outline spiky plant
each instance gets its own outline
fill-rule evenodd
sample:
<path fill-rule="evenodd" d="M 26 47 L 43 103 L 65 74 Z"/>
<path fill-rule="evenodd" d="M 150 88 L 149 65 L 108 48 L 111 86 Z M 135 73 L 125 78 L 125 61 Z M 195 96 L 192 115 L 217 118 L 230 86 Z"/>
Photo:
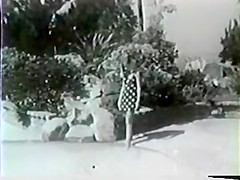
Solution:
<path fill-rule="evenodd" d="M 239 65 L 240 63 L 240 22 L 239 24 L 240 17 L 239 20 L 235 19 L 229 23 L 229 27 L 225 29 L 225 35 L 222 39 L 221 37 L 221 43 L 223 47 L 223 49 L 220 53 L 219 55 L 222 60 L 222 62 L 230 61 L 232 64 L 233 65 Z"/>

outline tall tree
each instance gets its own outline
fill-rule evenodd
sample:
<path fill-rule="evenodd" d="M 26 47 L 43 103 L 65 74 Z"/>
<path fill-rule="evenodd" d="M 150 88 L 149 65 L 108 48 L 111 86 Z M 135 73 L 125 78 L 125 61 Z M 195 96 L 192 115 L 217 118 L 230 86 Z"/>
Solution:
<path fill-rule="evenodd" d="M 77 28 L 79 37 L 85 36 L 90 33 L 95 32 L 98 28 L 98 20 L 104 10 L 107 8 L 111 9 L 114 5 L 113 0 L 103 0 L 99 1 L 89 0 L 76 0 L 76 7 L 72 9 L 72 6 L 68 7 L 71 16 L 62 16 L 62 14 L 58 14 L 57 18 L 58 24 L 51 34 L 49 31 L 49 25 L 52 19 L 53 14 L 60 10 L 68 1 L 62 0 L 23 0 L 9 0 L 5 3 L 4 14 L 5 23 L 4 26 L 4 45 L 12 47 L 17 47 L 17 49 L 25 51 L 25 52 L 40 55 L 47 54 L 51 55 L 54 54 L 54 47 L 57 47 L 59 53 L 65 53 L 69 51 L 69 43 L 75 43 L 79 41 L 74 32 Z"/>
<path fill-rule="evenodd" d="M 229 26 L 229 27 L 225 29 L 225 35 L 222 39 L 221 37 L 221 43 L 223 47 L 223 49 L 220 53 L 219 56 L 222 60 L 222 62 L 230 61 L 233 65 L 240 65 L 240 25 L 239 20 L 235 19 L 232 21 L 230 21 Z"/>

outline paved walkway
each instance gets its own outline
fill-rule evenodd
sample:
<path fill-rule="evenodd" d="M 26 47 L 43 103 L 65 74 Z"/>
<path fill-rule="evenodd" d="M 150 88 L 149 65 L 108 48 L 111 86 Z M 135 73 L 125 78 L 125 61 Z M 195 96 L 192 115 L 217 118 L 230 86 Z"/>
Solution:
<path fill-rule="evenodd" d="M 104 180 L 113 179 L 145 179 L 156 180 L 160 179 L 167 180 L 171 179 L 174 180 L 199 180 L 208 179 L 207 175 L 214 175 L 235 174 L 239 173 L 239 123 L 240 119 L 233 118 L 231 119 L 210 119 L 195 121 L 191 123 L 183 125 L 174 125 L 157 130 L 134 138 L 134 147 L 127 151 L 124 147 L 123 142 L 119 142 L 111 144 L 103 143 L 90 143 L 82 144 L 78 143 L 56 142 L 43 143 L 41 142 L 11 143 L 3 143 L 3 171 L 5 176 L 17 179 L 35 179 L 39 176 L 39 179 L 55 179 L 100 179 Z"/>

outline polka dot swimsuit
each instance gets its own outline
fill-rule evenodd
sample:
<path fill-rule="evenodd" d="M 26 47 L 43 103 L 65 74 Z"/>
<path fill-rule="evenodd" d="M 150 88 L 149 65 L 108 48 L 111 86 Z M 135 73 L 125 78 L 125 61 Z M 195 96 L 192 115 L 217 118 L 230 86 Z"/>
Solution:
<path fill-rule="evenodd" d="M 131 74 L 127 77 L 129 78 L 123 78 L 123 81 L 121 91 L 118 102 L 118 106 L 119 110 L 125 112 L 129 111 L 133 112 L 136 111 L 139 105 L 140 92 L 140 88 L 138 82 L 137 76 L 135 74 Z"/>

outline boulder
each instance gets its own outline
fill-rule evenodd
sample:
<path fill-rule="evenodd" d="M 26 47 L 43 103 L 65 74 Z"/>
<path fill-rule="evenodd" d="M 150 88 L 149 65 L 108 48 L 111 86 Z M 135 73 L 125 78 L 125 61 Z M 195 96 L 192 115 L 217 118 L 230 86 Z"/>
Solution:
<path fill-rule="evenodd" d="M 66 135 L 66 139 L 67 141 L 88 142 L 93 142 L 94 140 L 94 135 L 93 130 L 90 126 L 84 125 L 79 124 L 79 125 L 74 126 L 70 128 L 69 132 Z"/>
<path fill-rule="evenodd" d="M 65 139 L 65 135 L 66 135 L 70 128 L 68 124 L 66 123 L 67 122 L 63 123 L 63 125 L 59 126 L 52 131 L 51 132 L 49 135 L 48 139 L 50 140 L 48 141 L 63 141 Z"/>
<path fill-rule="evenodd" d="M 64 140 L 65 136 L 69 130 L 70 128 L 69 124 L 67 123 L 66 118 L 56 117 L 49 120 L 47 120 L 45 124 L 44 124 L 42 128 L 43 134 L 42 132 L 42 137 L 44 141 L 57 141 Z"/>
<path fill-rule="evenodd" d="M 216 118 L 224 118 L 225 116 L 225 112 L 223 108 L 222 107 L 218 107 L 217 109 L 211 111 L 211 116 L 215 117 Z"/>
<path fill-rule="evenodd" d="M 34 129 L 36 130 L 40 128 L 45 124 L 46 120 L 48 120 L 53 116 L 57 116 L 55 115 L 57 114 L 46 111 L 27 111 L 27 114 L 30 118 L 30 124 L 28 128 Z"/>
<path fill-rule="evenodd" d="M 216 102 L 239 102 L 239 96 L 235 94 L 231 94 L 227 92 L 226 93 L 222 93 L 222 94 L 215 97 L 212 99 Z"/>
<path fill-rule="evenodd" d="M 114 133 L 114 124 L 115 118 L 111 112 L 104 108 L 100 107 L 99 101 L 100 102 L 101 102 L 100 98 L 99 98 L 91 100 L 87 103 L 87 107 L 90 111 L 91 114 L 93 118 L 93 123 L 91 126 L 93 129 L 94 134 L 96 141 L 103 142 L 111 142 L 116 140 L 116 137 Z"/>
<path fill-rule="evenodd" d="M 15 126 L 22 127 L 22 124 L 19 122 L 20 118 L 20 117 L 17 110 L 19 109 L 16 106 L 16 105 L 9 101 L 2 101 L 2 110 L 1 108 L 2 114 L 2 119 L 7 122 Z"/>
<path fill-rule="evenodd" d="M 69 116 L 65 117 L 56 117 L 50 118 L 53 116 L 57 116 L 55 115 L 57 114 L 46 111 L 27 111 L 27 113 L 31 118 L 31 123 L 29 127 L 29 129 L 31 129 L 35 131 L 41 131 L 42 133 L 42 137 L 43 141 L 57 141 L 64 140 L 65 136 L 68 131 L 70 127 L 68 123 L 69 122 L 74 118 L 74 116 L 73 112 L 69 112 Z"/>
<path fill-rule="evenodd" d="M 210 76 L 211 79 L 221 79 L 223 76 L 222 68 L 219 64 L 215 63 L 208 63 L 210 64 L 206 64 L 205 69 L 204 67 L 203 73 Z"/>

